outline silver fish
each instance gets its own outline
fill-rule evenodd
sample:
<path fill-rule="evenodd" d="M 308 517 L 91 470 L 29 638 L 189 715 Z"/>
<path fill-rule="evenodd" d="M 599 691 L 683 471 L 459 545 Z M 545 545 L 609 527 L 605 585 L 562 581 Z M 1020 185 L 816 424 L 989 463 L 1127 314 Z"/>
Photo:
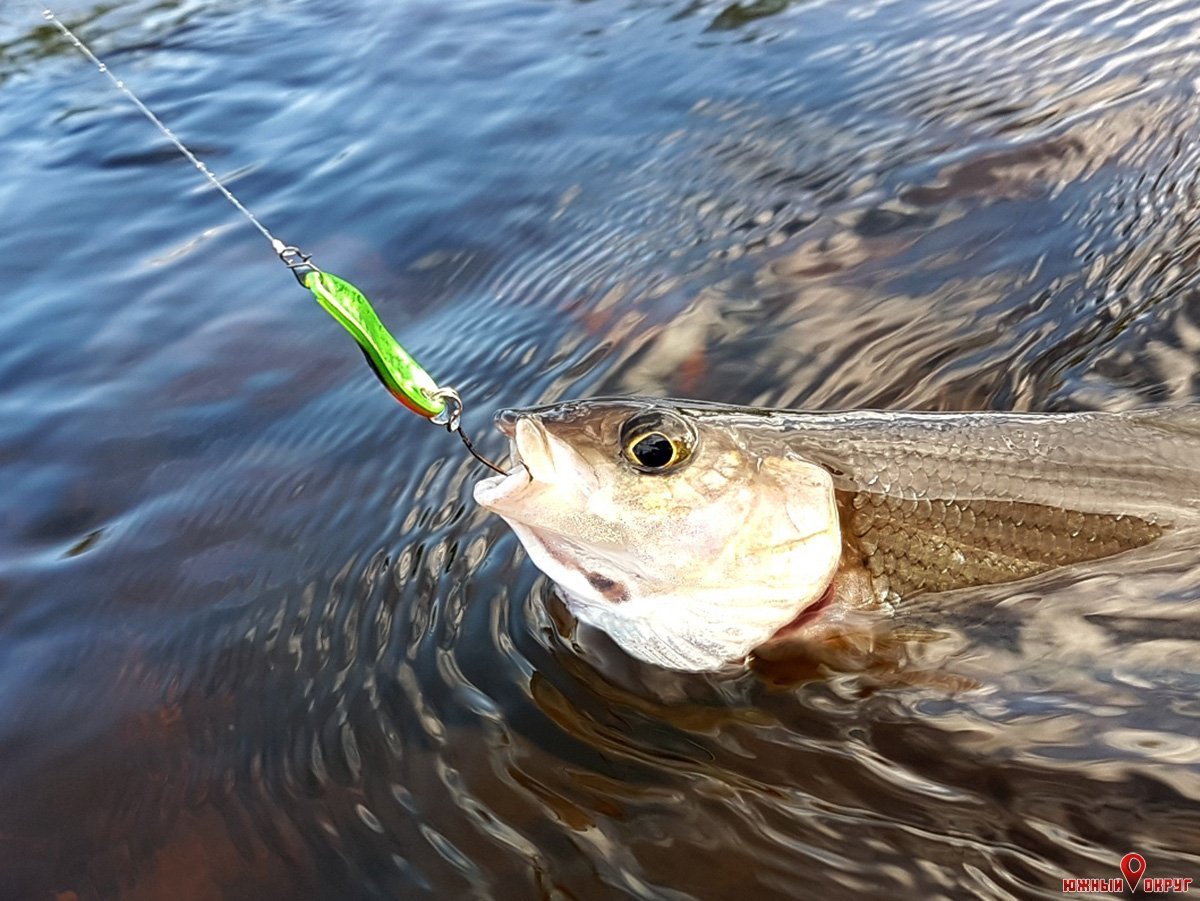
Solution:
<path fill-rule="evenodd" d="M 679 670 L 710 671 L 749 655 L 801 622 L 840 610 L 884 607 L 921 594 L 1024 579 L 1053 568 L 1122 553 L 1200 523 L 1200 405 L 1137 412 L 1048 414 L 871 412 L 809 413 L 731 407 L 700 402 L 631 397 L 587 400 L 498 413 L 497 426 L 511 438 L 512 472 L 477 483 L 474 498 L 509 522 L 535 564 L 556 583 L 575 616 L 607 632 L 626 652 L 645 661 Z"/>

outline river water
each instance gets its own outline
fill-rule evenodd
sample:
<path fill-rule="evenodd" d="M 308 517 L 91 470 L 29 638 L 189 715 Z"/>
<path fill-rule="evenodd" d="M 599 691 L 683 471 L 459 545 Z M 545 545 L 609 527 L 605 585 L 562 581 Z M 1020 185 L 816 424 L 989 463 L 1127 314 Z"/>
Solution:
<path fill-rule="evenodd" d="M 1200 876 L 1200 570 L 1193 547 L 1164 550 L 912 612 L 927 640 L 909 642 L 891 670 L 679 675 L 640 666 L 573 621 L 500 522 L 473 506 L 469 488 L 483 473 L 448 435 L 404 413 L 373 380 L 351 342 L 277 262 L 266 245 L 40 17 L 36 5 L 9 2 L 0 17 L 0 616 L 0 899 L 1060 897 L 1064 877 L 1117 877 L 1122 854 L 1140 851 L 1151 876 Z M 467 423 L 487 452 L 504 453 L 488 418 L 496 407 L 625 391 L 814 409 L 1117 409 L 1200 400 L 1200 8 L 1190 1 L 702 0 L 136 1 L 95 6 L 73 0 L 58 10 L 278 234 L 361 286 L 419 360 L 468 399 Z"/>

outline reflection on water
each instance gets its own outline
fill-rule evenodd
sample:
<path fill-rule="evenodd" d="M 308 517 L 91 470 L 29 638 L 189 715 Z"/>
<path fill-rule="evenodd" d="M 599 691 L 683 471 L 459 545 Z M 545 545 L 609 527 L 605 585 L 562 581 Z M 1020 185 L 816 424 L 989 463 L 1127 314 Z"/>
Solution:
<path fill-rule="evenodd" d="M 1200 875 L 1200 571 L 1188 546 L 1175 546 L 900 612 L 886 665 L 691 677 L 642 666 L 572 620 L 499 522 L 473 507 L 469 487 L 482 474 L 448 437 L 402 414 L 368 376 L 354 350 L 249 232 L 97 75 L 51 40 L 36 11 L 0 13 L 0 135 L 8 172 L 0 185 L 0 263 L 8 289 L 0 329 L 0 897 L 22 898 L 563 897 L 1058 896 L 1063 876 L 1113 876 L 1125 850 L 1141 851 L 1151 874 Z M 701 3 L 258 4 L 197 0 L 60 10 L 273 229 L 361 285 L 429 370 L 461 389 L 485 452 L 503 445 L 483 428 L 490 408 L 630 390 L 783 406 L 1035 409 L 1117 408 L 1200 399 L 1196 79 L 1200 71 L 1200 11 L 1188 3 Z"/>

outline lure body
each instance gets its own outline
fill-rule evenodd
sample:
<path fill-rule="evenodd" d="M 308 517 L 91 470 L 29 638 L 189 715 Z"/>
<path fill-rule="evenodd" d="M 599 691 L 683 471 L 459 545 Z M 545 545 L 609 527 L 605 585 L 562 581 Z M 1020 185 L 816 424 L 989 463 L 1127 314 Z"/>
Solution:
<path fill-rule="evenodd" d="M 397 400 L 415 413 L 430 418 L 444 412 L 446 401 L 437 395 L 438 385 L 386 329 L 365 296 L 350 283 L 334 275 L 314 269 L 304 276 L 303 281 L 324 309 L 348 331 L 359 345 L 377 376 Z"/>

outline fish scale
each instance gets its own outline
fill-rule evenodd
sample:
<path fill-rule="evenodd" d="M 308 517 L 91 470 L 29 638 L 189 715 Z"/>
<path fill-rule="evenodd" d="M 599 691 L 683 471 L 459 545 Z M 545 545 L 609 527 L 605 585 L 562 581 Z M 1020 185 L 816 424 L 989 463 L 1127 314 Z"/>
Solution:
<path fill-rule="evenodd" d="M 1068 564 L 1095 560 L 1147 544 L 1163 534 L 1163 526 L 1138 517 L 1115 514 L 1096 514 L 1012 501 L 924 499 L 920 504 L 906 498 L 866 492 L 839 492 L 839 509 L 848 535 L 879 590 L 904 598 L 916 594 L 1013 581 Z"/>

